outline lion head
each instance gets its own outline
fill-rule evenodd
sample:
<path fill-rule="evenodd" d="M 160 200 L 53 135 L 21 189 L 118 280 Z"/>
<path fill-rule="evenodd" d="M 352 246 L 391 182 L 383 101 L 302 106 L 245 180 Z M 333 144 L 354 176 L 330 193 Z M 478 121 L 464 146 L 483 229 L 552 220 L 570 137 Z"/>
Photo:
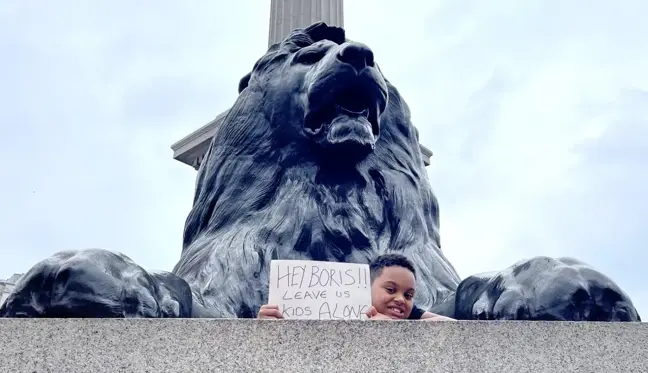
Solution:
<path fill-rule="evenodd" d="M 456 287 L 458 277 L 439 249 L 437 202 L 429 184 L 419 148 L 417 131 L 411 122 L 409 109 L 397 90 L 383 75 L 370 48 L 360 43 L 347 40 L 343 29 L 318 23 L 307 28 L 294 30 L 283 42 L 271 46 L 239 84 L 239 94 L 234 104 L 218 125 L 209 150 L 199 170 L 193 207 L 186 221 L 183 254 L 174 272 L 191 282 L 223 283 L 223 278 L 213 279 L 214 268 L 227 272 L 228 265 L 214 263 L 224 260 L 230 265 L 236 260 L 246 263 L 253 279 L 262 278 L 271 258 L 366 262 L 384 251 L 406 252 L 415 261 L 427 291 L 421 291 L 421 305 L 429 304 Z M 263 280 L 248 280 L 255 283 L 249 291 L 263 292 Z M 211 294 L 208 286 L 202 283 L 201 292 Z"/>
<path fill-rule="evenodd" d="M 342 29 L 320 23 L 303 30 L 296 30 L 284 42 L 272 46 L 266 55 L 256 62 L 252 72 L 242 79 L 239 85 L 239 92 L 247 91 L 263 93 L 262 104 L 266 113 L 270 113 L 270 123 L 279 118 L 287 125 L 279 129 L 282 135 L 311 147 L 311 151 L 326 157 L 343 157 L 348 161 L 358 161 L 373 150 L 380 133 L 380 120 L 388 102 L 388 89 L 387 84 L 374 60 L 373 52 L 366 45 L 346 40 Z"/>

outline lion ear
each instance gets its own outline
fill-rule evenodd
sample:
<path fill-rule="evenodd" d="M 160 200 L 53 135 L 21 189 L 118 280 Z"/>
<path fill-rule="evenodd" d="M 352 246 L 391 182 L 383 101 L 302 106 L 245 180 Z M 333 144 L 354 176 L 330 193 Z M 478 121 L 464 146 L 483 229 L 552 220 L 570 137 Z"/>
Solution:
<path fill-rule="evenodd" d="M 251 76 L 251 72 L 247 74 L 242 78 L 240 79 L 238 88 L 238 92 L 239 94 L 248 86 L 250 79 Z"/>

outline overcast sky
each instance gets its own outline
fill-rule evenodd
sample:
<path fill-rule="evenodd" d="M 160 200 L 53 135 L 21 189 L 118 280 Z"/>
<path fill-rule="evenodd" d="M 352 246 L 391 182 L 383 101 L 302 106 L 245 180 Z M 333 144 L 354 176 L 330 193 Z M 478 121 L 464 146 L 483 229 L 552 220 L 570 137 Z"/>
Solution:
<path fill-rule="evenodd" d="M 440 203 L 442 248 L 463 277 L 481 271 L 502 269 L 521 259 L 537 255 L 579 257 L 613 278 L 633 299 L 643 318 L 648 318 L 646 227 L 648 177 L 642 166 L 648 159 L 648 34 L 647 1 L 561 0 L 421 1 L 347 0 L 344 8 L 347 36 L 371 46 L 384 73 L 400 90 L 410 106 L 423 143 L 435 153 L 428 173 Z M 145 268 L 171 270 L 180 255 L 184 219 L 190 210 L 196 173 L 192 168 L 172 159 L 170 146 L 226 109 L 234 101 L 238 82 L 268 46 L 269 1 L 80 1 L 53 2 L 24 0 L 3 2 L 0 6 L 0 265 L 0 279 L 25 270 L 58 250 L 97 247 L 124 252 Z"/>

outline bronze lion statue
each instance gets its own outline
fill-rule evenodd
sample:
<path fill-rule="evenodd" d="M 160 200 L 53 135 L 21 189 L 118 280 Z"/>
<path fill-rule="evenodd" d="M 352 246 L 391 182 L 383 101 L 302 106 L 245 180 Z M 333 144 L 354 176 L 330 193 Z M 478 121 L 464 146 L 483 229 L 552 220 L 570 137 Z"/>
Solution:
<path fill-rule="evenodd" d="M 365 263 L 385 252 L 397 252 L 409 257 L 418 271 L 415 303 L 421 308 L 459 319 L 491 319 L 636 321 L 641 319 L 628 296 L 609 278 L 575 259 L 540 257 L 522 261 L 501 272 L 471 276 L 462 281 L 440 248 L 438 202 L 430 186 L 418 144 L 418 132 L 411 122 L 409 108 L 395 87 L 382 75 L 370 47 L 347 39 L 343 29 L 319 23 L 292 32 L 285 40 L 270 47 L 240 83 L 238 99 L 220 122 L 210 147 L 198 173 L 193 207 L 186 221 L 181 258 L 172 272 L 149 273 L 124 255 L 98 249 L 61 252 L 35 265 L 20 281 L 0 311 L 1 316 L 16 317 L 192 317 L 253 318 L 268 296 L 269 263 L 273 259 L 300 259 Z"/>

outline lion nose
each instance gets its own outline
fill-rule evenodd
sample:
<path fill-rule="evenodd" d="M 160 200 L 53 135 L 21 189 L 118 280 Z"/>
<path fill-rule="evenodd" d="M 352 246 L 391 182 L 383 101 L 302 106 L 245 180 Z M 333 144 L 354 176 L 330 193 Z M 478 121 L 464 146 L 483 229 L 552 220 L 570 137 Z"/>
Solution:
<path fill-rule="evenodd" d="M 366 67 L 374 67 L 374 55 L 370 48 L 360 43 L 346 42 L 338 52 L 337 57 L 339 61 L 349 64 L 359 71 Z"/>

